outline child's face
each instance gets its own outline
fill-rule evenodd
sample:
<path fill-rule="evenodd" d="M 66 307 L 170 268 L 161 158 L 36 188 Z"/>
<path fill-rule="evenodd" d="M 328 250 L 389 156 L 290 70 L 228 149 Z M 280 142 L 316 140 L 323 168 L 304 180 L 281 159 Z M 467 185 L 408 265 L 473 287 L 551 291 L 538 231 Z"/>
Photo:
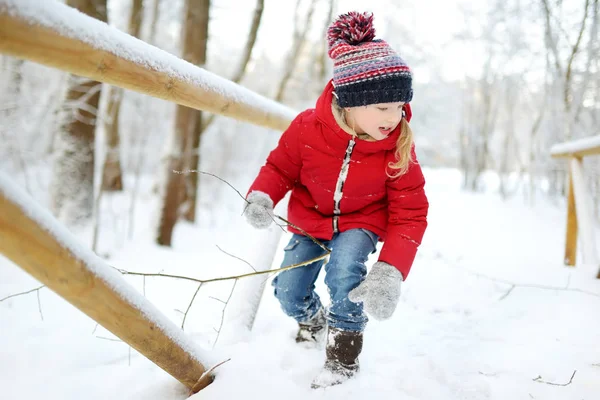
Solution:
<path fill-rule="evenodd" d="M 402 119 L 404 102 L 395 102 L 393 103 L 381 103 L 364 106 L 347 108 L 348 121 L 348 125 L 352 128 L 359 134 L 368 134 L 374 140 L 381 140 L 386 138 L 398 125 Z"/>

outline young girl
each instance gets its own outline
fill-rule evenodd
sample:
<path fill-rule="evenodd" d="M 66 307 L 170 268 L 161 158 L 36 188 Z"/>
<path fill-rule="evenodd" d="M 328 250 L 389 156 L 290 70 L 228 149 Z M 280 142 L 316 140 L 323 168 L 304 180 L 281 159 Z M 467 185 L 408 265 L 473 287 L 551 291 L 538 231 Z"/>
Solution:
<path fill-rule="evenodd" d="M 407 277 L 427 225 L 428 202 L 424 190 L 424 177 L 415 155 L 412 132 L 408 124 L 411 118 L 410 102 L 413 96 L 411 71 L 399 55 L 383 40 L 374 40 L 373 16 L 369 13 L 350 12 L 339 17 L 328 29 L 329 56 L 334 60 L 333 77 L 317 101 L 316 106 L 299 114 L 280 138 L 278 145 L 270 154 L 248 192 L 245 214 L 248 222 L 257 228 L 267 228 L 273 220 L 273 207 L 291 190 L 288 208 L 288 220 L 316 238 L 332 250 L 325 267 L 331 305 L 325 310 L 315 290 L 315 282 L 322 266 L 322 261 L 282 272 L 273 279 L 274 293 L 285 313 L 300 324 L 296 341 L 317 341 L 320 333 L 328 332 L 325 366 L 312 383 L 313 388 L 330 386 L 342 382 L 359 371 L 358 357 L 362 349 L 363 333 L 368 319 L 365 313 L 378 320 L 389 319 L 395 310 L 400 294 L 400 285 Z M 285 249 L 283 267 L 324 255 L 324 250 L 295 228 L 287 227 L 294 234 Z M 378 242 L 384 242 L 379 257 L 368 274 L 365 264 L 370 253 L 374 253 Z"/>

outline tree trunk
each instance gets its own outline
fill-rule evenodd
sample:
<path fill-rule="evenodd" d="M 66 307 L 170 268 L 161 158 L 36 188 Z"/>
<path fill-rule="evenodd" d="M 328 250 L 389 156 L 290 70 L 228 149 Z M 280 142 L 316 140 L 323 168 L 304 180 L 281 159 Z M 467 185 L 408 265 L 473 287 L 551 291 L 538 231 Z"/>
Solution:
<path fill-rule="evenodd" d="M 68 225 L 73 227 L 86 224 L 92 218 L 93 210 L 94 148 L 96 120 L 101 89 L 101 83 L 70 75 L 67 85 L 67 92 L 62 112 L 64 113 L 57 136 L 56 155 L 53 168 L 53 174 L 51 186 L 51 207 L 55 215 Z M 106 0 L 68 0 L 67 4 L 86 14 L 105 22 L 107 21 Z"/>
<path fill-rule="evenodd" d="M 205 65 L 206 63 L 209 28 L 210 0 L 199 0 L 196 3 L 192 17 L 193 31 L 189 33 L 192 35 L 195 45 L 192 50 L 193 54 L 188 55 L 191 61 L 198 65 Z M 197 170 L 199 163 L 199 157 L 201 137 L 204 131 L 203 124 L 203 113 L 200 111 L 196 111 L 195 126 L 188 141 L 189 145 L 186 151 L 185 167 L 189 170 Z M 184 218 L 188 221 L 195 222 L 198 191 L 199 173 L 194 172 L 185 175 L 185 205 Z"/>
<path fill-rule="evenodd" d="M 102 190 L 109 191 L 121 191 L 123 187 L 122 170 L 120 156 L 120 133 L 119 129 L 120 111 L 121 104 L 124 94 L 124 90 L 120 88 L 112 86 L 108 86 L 105 91 L 108 103 L 104 120 L 104 127 L 106 138 L 106 156 L 103 169 L 102 186 Z M 143 15 L 142 0 L 133 0 L 129 24 L 129 34 L 135 37 L 139 37 Z"/>
<path fill-rule="evenodd" d="M 193 188 L 187 189 L 185 176 L 182 172 L 184 167 L 198 164 L 199 127 L 198 122 L 201 118 L 201 112 L 184 106 L 177 106 L 176 111 L 171 153 L 169 157 L 159 229 L 157 239 L 157 243 L 161 245 L 170 246 L 172 241 L 172 232 L 180 214 L 180 209 L 182 202 L 186 197 L 186 192 L 191 194 Z M 206 44 L 208 37 L 208 28 L 210 0 L 186 0 L 185 20 L 182 26 L 183 50 L 183 58 L 187 61 L 197 65 L 205 63 L 206 53 Z M 197 174 L 191 173 L 191 175 L 197 178 Z M 191 153 L 196 153 L 193 157 Z"/>

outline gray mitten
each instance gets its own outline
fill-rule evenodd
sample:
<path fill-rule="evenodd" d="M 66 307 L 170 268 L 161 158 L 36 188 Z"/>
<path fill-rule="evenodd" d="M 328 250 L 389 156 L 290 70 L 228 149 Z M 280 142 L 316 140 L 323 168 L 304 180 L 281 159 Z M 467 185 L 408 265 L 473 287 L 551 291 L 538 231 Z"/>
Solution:
<path fill-rule="evenodd" d="M 273 220 L 273 202 L 267 193 L 259 191 L 252 191 L 247 198 L 248 202 L 244 211 L 247 221 L 254 227 L 258 229 L 263 229 L 268 228 Z"/>
<path fill-rule="evenodd" d="M 349 292 L 349 299 L 354 303 L 363 302 L 365 311 L 374 318 L 378 320 L 384 320 L 390 318 L 393 314 L 396 308 L 401 292 L 401 284 L 403 280 L 402 274 L 394 267 L 388 263 L 379 261 L 375 263 L 365 279 L 359 286 Z"/>

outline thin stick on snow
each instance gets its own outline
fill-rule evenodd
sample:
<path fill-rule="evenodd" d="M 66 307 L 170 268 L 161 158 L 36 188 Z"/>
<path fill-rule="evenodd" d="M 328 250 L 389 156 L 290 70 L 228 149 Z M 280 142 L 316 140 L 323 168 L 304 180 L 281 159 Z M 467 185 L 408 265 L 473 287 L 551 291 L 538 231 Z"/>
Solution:
<path fill-rule="evenodd" d="M 279 268 L 232 276 L 215 278 L 203 280 L 184 276 L 175 275 L 159 273 L 145 273 L 133 272 L 115 268 L 119 272 L 124 275 L 142 276 L 151 277 L 163 277 L 177 279 L 187 280 L 199 283 L 206 283 L 239 279 L 252 276 L 279 272 L 305 266 L 324 259 L 329 255 L 329 253 L 322 255 L 303 262 Z"/>
<path fill-rule="evenodd" d="M 563 384 L 543 381 L 541 376 L 536 377 L 533 381 L 550 385 L 557 386 L 567 386 L 571 384 L 575 375 L 577 371 L 575 369 L 568 383 Z"/>
<path fill-rule="evenodd" d="M 119 339 L 109 338 L 101 336 L 96 336 L 96 338 L 109 341 L 123 343 L 123 341 Z"/>
<path fill-rule="evenodd" d="M 184 330 L 184 327 L 185 323 L 188 313 L 190 310 L 197 295 L 203 284 L 201 283 L 200 283 L 197 288 L 184 314 L 184 315 L 181 327 L 182 330 Z"/>
<path fill-rule="evenodd" d="M 43 285 L 42 286 L 23 292 L 10 295 L 1 299 L 0 298 L 0 302 L 2 302 L 11 298 L 12 298 L 28 294 L 38 291 L 43 288 L 47 286 Z"/>
<path fill-rule="evenodd" d="M 40 291 L 38 290 L 36 291 L 37 295 L 38 308 L 42 321 L 44 320 L 44 319 L 41 307 L 40 295 Z"/>
<path fill-rule="evenodd" d="M 249 266 L 253 271 L 257 272 L 257 270 L 247 261 L 237 256 L 231 254 L 227 252 L 222 249 L 217 245 L 215 246 L 222 252 L 229 256 L 237 259 L 243 262 Z"/>
<path fill-rule="evenodd" d="M 301 228 L 290 222 L 284 218 L 275 214 L 273 217 L 274 221 L 277 225 L 281 227 L 274 219 L 278 219 L 288 225 L 300 231 L 304 235 L 308 237 L 316 244 L 320 247 L 327 252 L 327 256 L 331 253 L 331 249 L 328 248 L 322 243 L 307 232 Z M 249 204 L 249 201 L 243 196 L 239 190 L 238 190 L 231 184 L 224 179 L 214 174 L 198 170 L 189 170 L 179 171 L 173 170 L 174 173 L 181 174 L 198 173 L 208 175 L 216 178 L 225 183 L 233 189 L 245 202 Z"/>
<path fill-rule="evenodd" d="M 220 336 L 222 329 L 224 321 L 225 312 L 234 292 L 235 288 L 237 284 L 238 280 L 236 279 L 233 284 L 228 298 L 225 302 L 224 306 L 222 310 L 222 314 L 219 328 L 217 331 L 217 336 L 213 344 L 213 349 L 214 349 Z"/>
<path fill-rule="evenodd" d="M 228 359 L 223 361 L 210 368 L 203 374 L 201 376 L 198 380 L 198 382 L 192 388 L 189 393 L 190 396 L 198 391 L 197 389 L 196 391 L 196 386 L 200 386 L 199 385 L 202 381 L 208 377 L 210 377 L 212 372 L 213 371 L 218 367 L 231 360 L 231 358 Z"/>
<path fill-rule="evenodd" d="M 495 282 L 504 284 L 512 286 L 508 293 L 504 294 L 499 300 L 505 299 L 512 290 L 517 287 L 522 288 L 531 288 L 544 290 L 561 291 L 576 292 L 600 298 L 600 294 L 595 293 L 581 289 L 565 287 L 560 287 L 540 285 L 530 284 L 518 284 L 506 280 L 490 277 L 470 270 L 466 268 L 455 265 L 453 267 L 459 268 L 463 270 L 472 275 L 489 280 Z"/>

